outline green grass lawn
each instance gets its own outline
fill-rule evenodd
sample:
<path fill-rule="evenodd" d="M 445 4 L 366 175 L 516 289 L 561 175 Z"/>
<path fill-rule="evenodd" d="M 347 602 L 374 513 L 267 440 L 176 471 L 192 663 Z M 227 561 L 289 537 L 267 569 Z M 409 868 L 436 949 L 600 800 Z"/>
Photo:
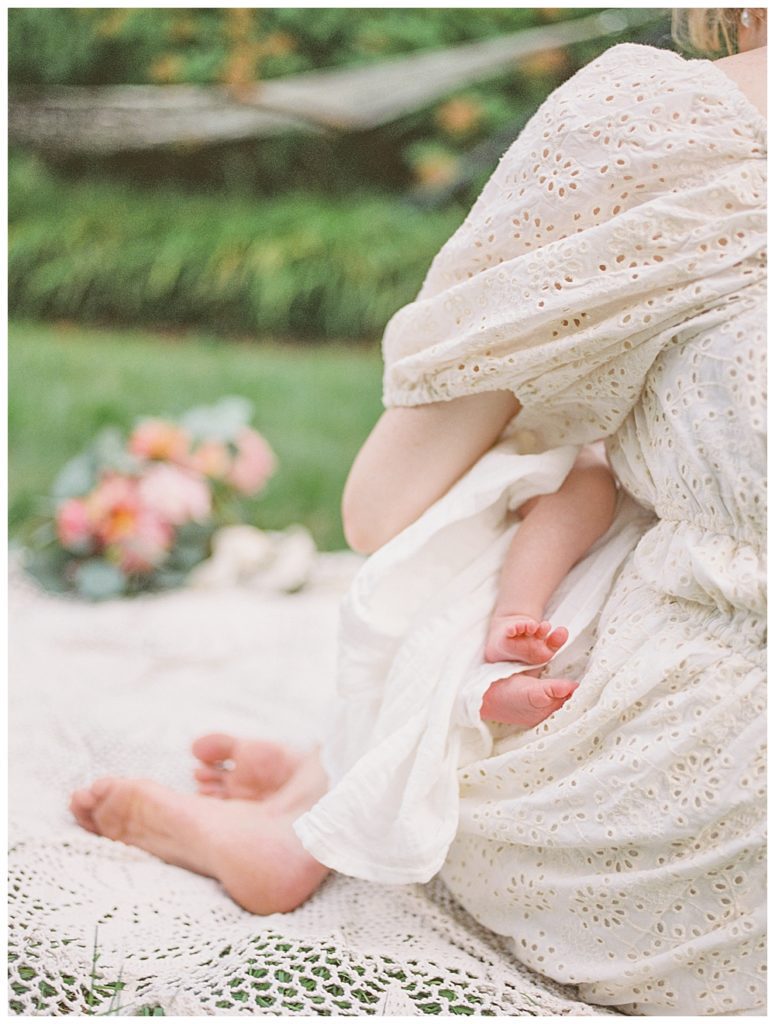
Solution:
<path fill-rule="evenodd" d="M 274 529 L 301 522 L 310 529 L 322 550 L 345 547 L 339 516 L 340 496 L 351 461 L 381 411 L 381 363 L 378 346 L 301 345 L 268 341 L 259 343 L 229 342 L 201 334 L 173 335 L 131 330 L 86 329 L 79 326 L 23 322 L 12 324 L 9 333 L 9 522 L 12 534 L 23 537 L 25 525 L 38 510 L 59 468 L 107 424 L 129 429 L 138 415 L 177 415 L 193 405 L 210 403 L 225 395 L 240 394 L 254 402 L 254 425 L 265 435 L 278 455 L 279 469 L 257 507 L 256 525 Z"/>

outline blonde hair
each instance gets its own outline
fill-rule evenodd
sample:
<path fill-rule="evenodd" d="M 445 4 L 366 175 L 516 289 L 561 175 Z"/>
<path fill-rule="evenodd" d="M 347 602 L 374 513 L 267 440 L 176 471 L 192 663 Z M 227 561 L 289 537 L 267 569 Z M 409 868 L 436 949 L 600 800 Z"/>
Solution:
<path fill-rule="evenodd" d="M 743 8 L 675 8 L 672 13 L 672 24 L 671 28 L 673 39 L 680 48 L 692 54 L 714 58 L 728 55 L 738 52 L 738 32 Z M 749 9 L 752 16 L 757 19 L 766 18 L 766 9 Z"/>

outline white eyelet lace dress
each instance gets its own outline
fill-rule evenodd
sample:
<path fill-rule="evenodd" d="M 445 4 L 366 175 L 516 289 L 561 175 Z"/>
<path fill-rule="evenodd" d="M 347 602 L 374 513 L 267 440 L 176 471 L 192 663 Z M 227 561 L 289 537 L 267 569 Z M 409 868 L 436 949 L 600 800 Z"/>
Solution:
<path fill-rule="evenodd" d="M 512 389 L 524 408 L 502 440 L 431 509 L 366 563 L 342 609 L 339 713 L 325 757 L 333 788 L 296 826 L 305 846 L 325 864 L 360 877 L 399 883 L 440 875 L 457 899 L 485 926 L 513 939 L 516 958 L 560 982 L 577 984 L 582 999 L 636 1014 L 762 1014 L 764 1005 L 765 573 L 765 120 L 725 74 L 710 62 L 625 43 L 607 51 L 552 94 L 509 149 L 464 223 L 436 257 L 417 300 L 395 315 L 384 338 L 386 405 L 415 405 L 495 389 Z M 569 626 L 572 640 L 552 663 L 552 675 L 576 675 L 581 685 L 568 703 L 538 727 L 521 731 L 481 724 L 477 714 L 484 689 L 516 666 L 481 664 L 484 635 L 505 550 L 517 524 L 512 510 L 529 496 L 558 488 L 580 445 L 602 437 L 622 490 L 615 524 L 563 583 L 548 613 Z"/>

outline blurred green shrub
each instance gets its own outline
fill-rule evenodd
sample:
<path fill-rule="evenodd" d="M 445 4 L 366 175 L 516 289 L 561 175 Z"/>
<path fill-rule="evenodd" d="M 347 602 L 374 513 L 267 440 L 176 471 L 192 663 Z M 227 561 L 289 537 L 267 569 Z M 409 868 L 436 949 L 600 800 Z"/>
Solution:
<path fill-rule="evenodd" d="M 361 194 L 336 199 L 289 192 L 270 200 L 186 194 L 168 186 L 151 192 L 103 182 L 64 183 L 33 157 L 16 157 L 10 164 L 9 287 L 11 314 L 28 317 L 171 327 L 195 325 L 222 334 L 268 334 L 323 338 L 372 338 L 379 335 L 391 314 L 415 296 L 435 252 L 464 218 L 461 206 L 424 212 L 395 197 Z"/>
<path fill-rule="evenodd" d="M 501 154 L 549 91 L 620 37 L 609 37 L 536 54 L 506 74 L 467 88 L 372 132 L 319 136 L 300 134 L 207 147 L 183 147 L 106 157 L 15 154 L 10 163 L 9 305 L 15 315 L 131 325 L 196 326 L 223 333 L 355 338 L 379 336 L 389 316 L 414 296 L 436 250 L 456 228 Z M 119 8 L 15 8 L 9 10 L 9 87 L 135 83 L 222 83 L 238 89 L 247 82 L 319 68 L 361 64 L 413 50 L 444 47 L 589 13 L 599 8 Z M 635 41 L 662 40 L 664 24 L 627 33 Z M 409 190 L 429 205 L 424 211 L 399 198 Z"/>
<path fill-rule="evenodd" d="M 592 13 L 597 8 L 354 8 L 119 8 L 14 8 L 9 11 L 9 86 L 102 85 L 129 83 L 184 83 L 240 85 L 314 69 L 361 65 L 411 51 L 446 47 Z M 113 158 L 77 157 L 59 158 L 60 167 L 73 176 L 101 173 L 150 185 L 163 179 L 199 188 L 219 188 L 265 194 L 294 188 L 349 194 L 354 187 L 443 189 L 456 175 L 461 157 L 483 140 L 520 127 L 549 91 L 616 39 L 608 39 L 540 53 L 492 79 L 471 86 L 379 130 L 367 134 L 316 139 L 302 134 L 208 147 L 126 154 Z"/>
<path fill-rule="evenodd" d="M 449 46 L 591 13 L 598 8 L 315 8 L 16 8 L 9 10 L 9 81 L 11 85 L 42 84 L 96 85 L 130 83 L 242 83 L 326 67 L 361 64 L 413 50 Z"/>

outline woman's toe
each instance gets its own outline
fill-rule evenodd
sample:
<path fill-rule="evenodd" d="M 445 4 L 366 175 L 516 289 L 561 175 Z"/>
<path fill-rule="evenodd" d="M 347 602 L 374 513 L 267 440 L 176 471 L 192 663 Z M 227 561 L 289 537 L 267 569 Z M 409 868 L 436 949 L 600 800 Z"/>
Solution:
<path fill-rule="evenodd" d="M 93 809 L 97 802 L 96 797 L 90 788 L 83 788 L 74 791 L 71 796 L 71 807 L 76 807 L 82 810 L 89 811 Z"/>
<path fill-rule="evenodd" d="M 211 797 L 221 799 L 226 799 L 227 795 L 223 785 L 207 784 L 200 784 L 197 788 L 197 793 L 201 796 Z"/>
<path fill-rule="evenodd" d="M 94 781 L 91 786 L 91 792 L 93 799 L 93 806 L 100 802 L 108 793 L 113 787 L 115 780 L 110 777 L 103 777 Z"/>
<path fill-rule="evenodd" d="M 80 826 L 88 830 L 96 833 L 97 830 L 93 820 L 92 813 L 97 803 L 97 798 L 90 788 L 85 788 L 74 791 L 71 796 L 69 807 L 71 812 Z"/>
<path fill-rule="evenodd" d="M 196 781 L 201 784 L 210 785 L 223 785 L 223 778 L 224 773 L 222 769 L 205 766 L 200 766 L 195 769 L 193 773 Z"/>
<path fill-rule="evenodd" d="M 192 751 L 195 757 L 206 764 L 214 765 L 233 758 L 237 742 L 235 737 L 222 733 L 215 733 L 201 736 L 192 743 Z"/>

